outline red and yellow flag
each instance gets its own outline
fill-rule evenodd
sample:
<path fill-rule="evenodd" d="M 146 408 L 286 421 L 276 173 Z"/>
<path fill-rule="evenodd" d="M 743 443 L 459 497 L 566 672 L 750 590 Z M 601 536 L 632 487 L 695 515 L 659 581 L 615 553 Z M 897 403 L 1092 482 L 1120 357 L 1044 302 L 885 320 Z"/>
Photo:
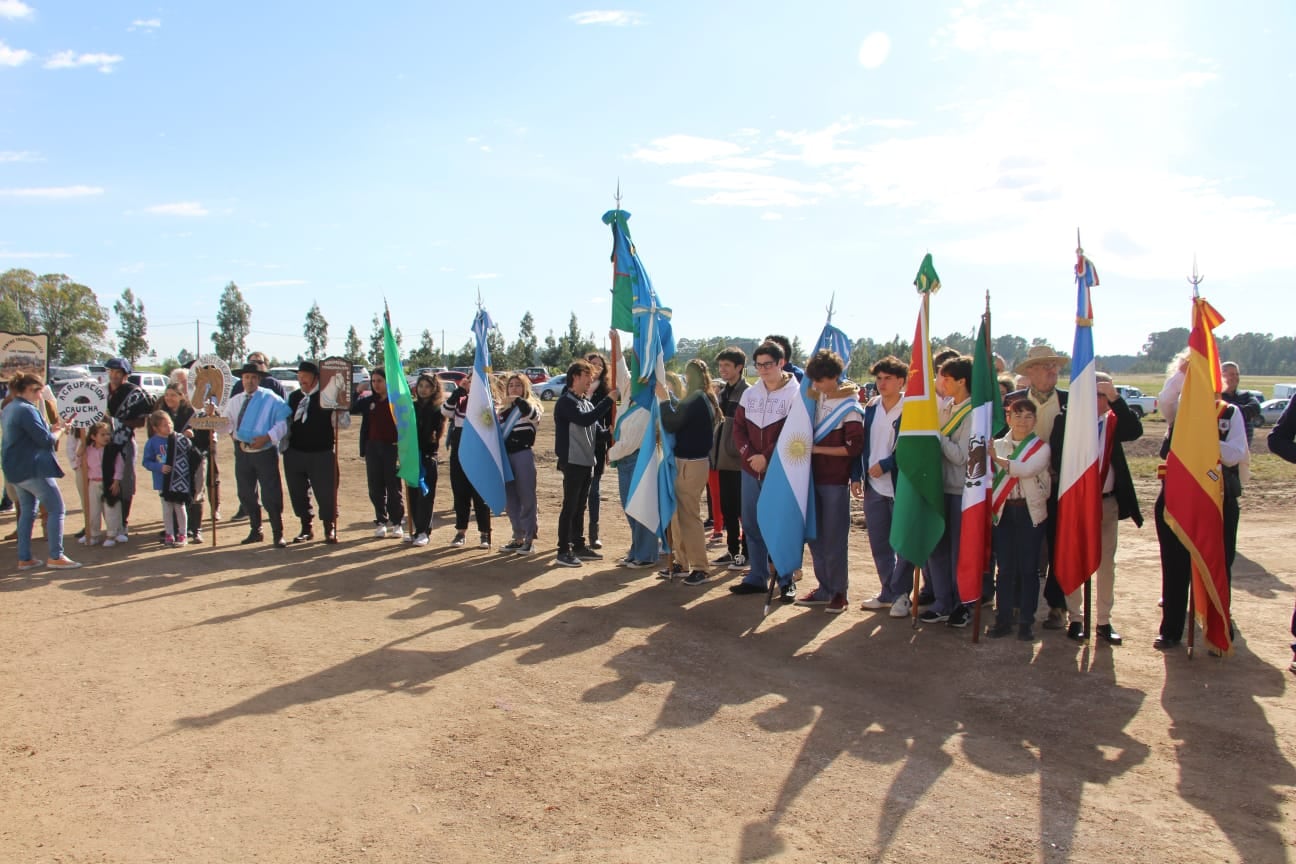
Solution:
<path fill-rule="evenodd" d="M 1184 384 L 1175 419 L 1165 478 L 1165 521 L 1191 555 L 1195 620 L 1201 626 L 1207 645 L 1226 653 L 1232 651 L 1228 625 L 1230 602 L 1223 529 L 1223 486 L 1216 395 L 1222 388 L 1218 353 L 1213 331 L 1225 320 L 1205 299 L 1194 297 L 1193 324 L 1189 340 L 1190 355 Z"/>

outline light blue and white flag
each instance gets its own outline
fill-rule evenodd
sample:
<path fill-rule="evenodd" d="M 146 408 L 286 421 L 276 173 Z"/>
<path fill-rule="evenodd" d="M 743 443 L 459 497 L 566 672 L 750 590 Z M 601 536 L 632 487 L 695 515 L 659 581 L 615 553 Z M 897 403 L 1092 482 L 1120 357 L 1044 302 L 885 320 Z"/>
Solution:
<path fill-rule="evenodd" d="M 503 513 L 506 503 L 505 484 L 513 479 L 490 385 L 491 361 L 487 337 L 489 331 L 494 325 L 485 309 L 480 307 L 473 324 L 476 346 L 474 366 L 459 446 L 459 460 L 469 481 L 495 515 Z"/>
<path fill-rule="evenodd" d="M 808 375 L 799 386 L 799 398 L 793 400 L 762 483 L 757 504 L 757 520 L 775 570 L 781 577 L 790 578 L 792 573 L 802 566 L 804 543 L 816 535 L 811 464 L 816 406 Z M 798 386 L 794 378 L 785 383 L 785 388 Z"/>
<path fill-rule="evenodd" d="M 846 370 L 850 367 L 851 347 L 851 342 L 845 333 L 828 322 L 825 326 L 816 344 L 815 351 L 823 349 L 831 350 L 842 358 L 843 370 L 838 380 L 846 379 Z"/>
<path fill-rule="evenodd" d="M 647 408 L 636 406 L 635 410 L 646 410 L 650 413 L 638 453 L 628 492 L 625 510 L 627 515 L 654 533 L 667 549 L 666 532 L 676 509 L 675 478 L 674 435 L 665 431 L 661 423 L 659 402 L 654 394 Z M 654 384 L 658 374 L 664 379 L 664 366 L 659 357 L 656 371 L 652 377 Z"/>

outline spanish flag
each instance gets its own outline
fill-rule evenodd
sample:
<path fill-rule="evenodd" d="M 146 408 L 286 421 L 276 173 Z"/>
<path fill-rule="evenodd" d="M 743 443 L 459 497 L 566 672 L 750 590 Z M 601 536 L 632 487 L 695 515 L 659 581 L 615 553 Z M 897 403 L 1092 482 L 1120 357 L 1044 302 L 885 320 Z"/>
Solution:
<path fill-rule="evenodd" d="M 1193 300 L 1193 324 L 1189 339 L 1190 354 L 1186 376 L 1175 420 L 1166 467 L 1165 492 L 1165 520 L 1192 557 L 1193 612 L 1208 646 L 1229 654 L 1231 643 L 1228 624 L 1230 601 L 1224 544 L 1223 507 L 1223 485 L 1216 394 L 1222 390 L 1220 363 L 1213 331 L 1225 320 L 1205 299 L 1198 297 Z"/>

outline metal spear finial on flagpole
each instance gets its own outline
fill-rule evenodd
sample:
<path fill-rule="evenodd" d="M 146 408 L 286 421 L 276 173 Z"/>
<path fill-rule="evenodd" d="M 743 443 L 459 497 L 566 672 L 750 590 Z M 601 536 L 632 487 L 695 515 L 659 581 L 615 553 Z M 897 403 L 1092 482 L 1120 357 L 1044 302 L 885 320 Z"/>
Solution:
<path fill-rule="evenodd" d="M 621 209 L 622 194 L 621 196 L 619 177 L 618 176 L 617 183 L 617 187 L 616 192 L 614 198 L 616 205 L 616 209 L 619 210 Z"/>
<path fill-rule="evenodd" d="M 1199 274 L 1196 256 L 1194 252 L 1193 261 L 1193 272 L 1191 277 L 1187 277 L 1187 281 L 1192 285 L 1193 291 L 1194 299 L 1198 298 L 1199 294 L 1199 286 L 1204 280 L 1204 275 Z"/>
<path fill-rule="evenodd" d="M 827 323 L 831 324 L 834 312 L 835 302 L 835 290 L 830 297 L 830 303 L 827 309 Z"/>
<path fill-rule="evenodd" d="M 1077 226 L 1077 246 L 1076 253 L 1079 255 L 1083 254 L 1083 249 L 1081 241 L 1080 230 Z"/>

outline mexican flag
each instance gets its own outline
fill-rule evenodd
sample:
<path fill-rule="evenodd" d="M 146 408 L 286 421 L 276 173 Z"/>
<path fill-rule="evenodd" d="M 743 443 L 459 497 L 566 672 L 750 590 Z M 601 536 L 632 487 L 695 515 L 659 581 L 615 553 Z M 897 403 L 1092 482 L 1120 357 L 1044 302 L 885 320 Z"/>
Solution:
<path fill-rule="evenodd" d="M 965 603 L 976 601 L 981 595 L 983 575 L 989 566 L 991 546 L 992 516 L 991 496 L 994 472 L 992 443 L 996 427 L 1002 424 L 1003 413 L 1001 396 L 989 347 L 989 311 L 983 316 L 977 337 L 971 380 L 971 412 L 964 422 L 970 423 L 966 478 L 962 494 L 962 514 L 957 577 L 960 600 Z"/>
<path fill-rule="evenodd" d="M 921 296 L 921 304 L 917 322 L 895 456 L 898 468 L 890 543 L 899 555 L 908 561 L 920 564 L 926 561 L 945 530 L 944 500 L 938 415 L 929 336 L 929 295 L 939 289 L 940 283 L 932 264 L 931 256 L 927 254 L 915 282 Z"/>

